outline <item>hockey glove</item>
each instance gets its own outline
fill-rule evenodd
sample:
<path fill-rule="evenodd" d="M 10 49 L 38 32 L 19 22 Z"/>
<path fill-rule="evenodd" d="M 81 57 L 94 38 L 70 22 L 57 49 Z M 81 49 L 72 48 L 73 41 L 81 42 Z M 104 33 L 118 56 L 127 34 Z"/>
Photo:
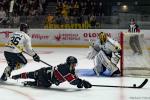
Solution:
<path fill-rule="evenodd" d="M 83 81 L 83 86 L 86 88 L 91 88 L 92 86 L 92 84 L 87 81 L 83 80 L 82 83 Z"/>
<path fill-rule="evenodd" d="M 80 78 L 79 81 L 79 83 L 77 85 L 78 88 L 83 88 L 83 82 Z"/>
<path fill-rule="evenodd" d="M 87 54 L 87 59 L 92 60 L 90 59 L 94 59 L 98 52 L 91 46 L 89 48 L 88 56 Z"/>
<path fill-rule="evenodd" d="M 78 88 L 83 88 L 83 87 L 87 88 L 91 88 L 92 86 L 92 84 L 87 81 L 83 80 L 80 79 L 79 83 L 77 85 Z"/>
<path fill-rule="evenodd" d="M 36 53 L 33 57 L 34 61 L 39 62 L 40 62 L 40 58 Z"/>

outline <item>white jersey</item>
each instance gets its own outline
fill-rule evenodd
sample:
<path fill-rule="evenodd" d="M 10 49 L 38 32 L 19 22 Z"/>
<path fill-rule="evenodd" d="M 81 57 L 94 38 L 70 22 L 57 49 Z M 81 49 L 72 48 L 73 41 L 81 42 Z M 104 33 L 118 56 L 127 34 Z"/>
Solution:
<path fill-rule="evenodd" d="M 35 55 L 35 53 L 32 48 L 31 43 L 31 39 L 28 35 L 27 33 L 26 35 L 26 33 L 22 31 L 17 31 L 19 32 L 14 32 L 10 38 L 7 44 L 6 43 L 5 51 L 6 51 L 14 53 L 19 53 L 23 51 L 21 50 L 24 50 L 30 54 L 31 56 Z"/>
<path fill-rule="evenodd" d="M 106 42 L 102 44 L 99 39 L 95 42 L 94 47 L 97 51 L 98 53 L 99 50 L 103 50 L 106 54 L 109 54 L 113 52 L 117 52 L 121 49 L 120 44 L 116 41 L 109 37 L 107 37 L 107 41 Z"/>

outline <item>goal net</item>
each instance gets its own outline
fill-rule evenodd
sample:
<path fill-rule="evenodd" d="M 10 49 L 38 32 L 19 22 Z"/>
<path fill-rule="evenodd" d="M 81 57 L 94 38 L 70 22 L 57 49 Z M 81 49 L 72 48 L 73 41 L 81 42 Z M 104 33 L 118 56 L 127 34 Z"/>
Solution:
<path fill-rule="evenodd" d="M 140 33 L 135 33 L 121 32 L 120 35 L 120 41 L 122 49 L 121 54 L 121 58 L 120 63 L 121 63 L 120 67 L 122 76 L 150 76 L 150 57 L 148 49 L 146 45 L 146 43 L 144 39 L 144 34 Z"/>

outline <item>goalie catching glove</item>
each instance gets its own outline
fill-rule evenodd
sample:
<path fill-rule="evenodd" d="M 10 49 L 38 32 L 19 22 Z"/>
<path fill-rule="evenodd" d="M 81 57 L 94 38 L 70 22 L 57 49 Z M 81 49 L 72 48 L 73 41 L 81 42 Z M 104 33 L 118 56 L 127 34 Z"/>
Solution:
<path fill-rule="evenodd" d="M 87 88 L 91 88 L 92 86 L 92 84 L 87 81 L 83 80 L 80 79 L 78 84 L 77 85 L 78 88 L 84 88 L 82 87 Z"/>
<path fill-rule="evenodd" d="M 36 53 L 33 57 L 34 61 L 39 62 L 40 62 L 40 58 Z"/>
<path fill-rule="evenodd" d="M 89 48 L 90 51 L 88 52 L 87 59 L 89 59 L 90 60 L 95 58 L 95 57 L 98 53 L 91 45 Z"/>

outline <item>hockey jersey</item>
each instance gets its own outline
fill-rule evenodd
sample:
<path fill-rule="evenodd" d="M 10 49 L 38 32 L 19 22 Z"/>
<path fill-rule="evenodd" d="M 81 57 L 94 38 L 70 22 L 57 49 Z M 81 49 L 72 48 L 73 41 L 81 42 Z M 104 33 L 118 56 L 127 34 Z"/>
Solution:
<path fill-rule="evenodd" d="M 19 32 L 14 32 L 10 38 L 8 42 L 5 47 L 5 51 L 15 53 L 19 53 L 23 51 L 24 50 L 30 54 L 31 56 L 35 55 L 35 54 L 32 48 L 31 43 L 31 37 L 30 39 L 29 35 L 22 31 L 17 31 Z"/>
<path fill-rule="evenodd" d="M 89 59 L 94 59 L 97 54 L 98 54 L 100 50 L 104 50 L 103 51 L 106 55 L 107 57 L 111 58 L 112 57 L 112 53 L 119 53 L 121 51 L 121 47 L 119 43 L 111 38 L 109 37 L 107 37 L 107 41 L 105 43 L 101 43 L 99 39 L 96 41 L 94 42 L 96 43 L 90 43 L 89 51 L 87 57 Z"/>
<path fill-rule="evenodd" d="M 75 71 L 75 69 L 71 69 L 69 65 L 65 63 L 66 64 L 61 64 L 56 66 L 54 69 L 53 75 L 58 82 L 61 83 L 67 81 L 71 84 L 73 85 L 77 85 L 79 83 L 80 79 L 76 76 Z"/>
<path fill-rule="evenodd" d="M 107 41 L 106 42 L 102 44 L 100 41 L 101 40 L 97 40 L 94 45 L 94 47 L 98 49 L 98 50 L 102 49 L 106 54 L 109 54 L 113 52 L 117 52 L 118 50 L 119 48 L 120 50 L 120 44 L 116 41 L 109 37 L 107 37 Z"/>
<path fill-rule="evenodd" d="M 129 25 L 128 32 L 135 33 L 136 32 L 140 32 L 140 29 L 138 25 L 136 24 L 132 24 L 134 25 Z"/>

